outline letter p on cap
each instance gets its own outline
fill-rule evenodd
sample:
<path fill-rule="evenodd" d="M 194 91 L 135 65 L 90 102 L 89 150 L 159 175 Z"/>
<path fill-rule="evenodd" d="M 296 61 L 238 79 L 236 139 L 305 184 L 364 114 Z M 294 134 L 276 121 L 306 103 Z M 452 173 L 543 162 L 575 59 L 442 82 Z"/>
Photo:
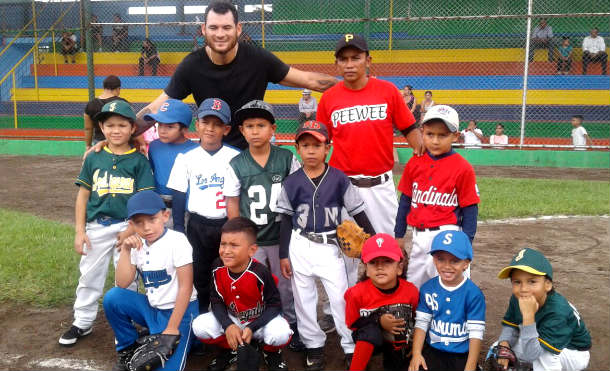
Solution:
<path fill-rule="evenodd" d="M 353 34 L 345 34 L 345 42 L 347 43 L 352 39 L 354 38 Z"/>

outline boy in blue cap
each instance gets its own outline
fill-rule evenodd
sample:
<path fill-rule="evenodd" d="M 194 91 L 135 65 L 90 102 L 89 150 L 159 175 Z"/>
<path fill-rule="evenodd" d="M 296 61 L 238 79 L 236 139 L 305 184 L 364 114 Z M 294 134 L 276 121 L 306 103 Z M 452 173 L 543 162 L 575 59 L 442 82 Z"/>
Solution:
<path fill-rule="evenodd" d="M 422 284 L 416 316 L 415 330 L 413 342 L 413 354 L 409 369 L 415 371 L 423 367 L 428 370 L 476 370 L 485 327 L 485 299 L 481 290 L 464 274 L 473 258 L 472 248 L 469 237 L 464 232 L 447 230 L 436 235 L 432 242 L 430 253 L 433 257 L 433 261 L 439 275 Z"/>
<path fill-rule="evenodd" d="M 150 121 L 155 121 L 158 125 L 158 130 L 159 138 L 150 143 L 148 151 L 149 160 L 154 174 L 157 191 L 161 196 L 169 210 L 171 210 L 172 196 L 172 190 L 166 187 L 173 166 L 177 156 L 199 146 L 198 144 L 190 140 L 185 136 L 189 129 L 192 119 L 192 112 L 190 107 L 186 104 L 179 100 L 173 99 L 169 99 L 161 105 L 157 113 L 145 115 L 144 119 Z M 170 218 L 168 222 L 168 227 L 172 227 L 172 219 Z"/>
<path fill-rule="evenodd" d="M 170 175 L 167 185 L 173 192 L 172 207 L 174 230 L 185 232 L 185 209 L 190 213 L 185 233 L 193 249 L 194 275 L 194 283 L 198 293 L 199 309 L 201 313 L 207 313 L 210 300 L 210 280 L 212 263 L 219 255 L 221 228 L 227 219 L 227 209 L 223 192 L 225 177 L 230 160 L 239 154 L 238 150 L 222 142 L 223 138 L 230 132 L 231 111 L 228 104 L 220 98 L 210 98 L 203 101 L 198 109 L 196 127 L 200 140 L 200 145 L 190 151 L 178 156 Z"/>
<path fill-rule="evenodd" d="M 131 197 L 127 203 L 127 213 L 130 226 L 134 229 L 136 234 L 128 237 L 121 246 L 119 259 L 115 271 L 115 287 L 106 293 L 103 303 L 106 317 L 114 332 L 116 340 L 115 344 L 118 355 L 118 361 L 113 370 L 128 370 L 127 364 L 140 344 L 136 342 L 139 336 L 133 322 L 148 327 L 151 334 L 180 335 L 180 341 L 173 355 L 167 359 L 160 369 L 170 371 L 183 370 L 186 364 L 186 358 L 194 337 L 191 331 L 191 324 L 198 314 L 197 294 L 193 287 L 193 268 L 192 249 L 185 235 L 166 228 L 165 224 L 169 218 L 169 212 L 160 196 L 153 191 L 142 191 Z M 137 271 L 142 278 L 145 294 L 126 289 L 136 277 Z"/>

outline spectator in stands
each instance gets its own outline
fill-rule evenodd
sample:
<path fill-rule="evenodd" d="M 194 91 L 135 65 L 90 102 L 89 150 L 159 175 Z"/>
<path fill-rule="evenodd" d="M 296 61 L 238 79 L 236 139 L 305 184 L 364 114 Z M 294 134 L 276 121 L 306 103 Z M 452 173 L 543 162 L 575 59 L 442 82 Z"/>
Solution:
<path fill-rule="evenodd" d="M 422 102 L 420 106 L 420 117 L 424 117 L 426 113 L 431 107 L 435 105 L 435 103 L 432 99 L 432 92 L 430 91 L 426 91 L 424 96 L 424 100 Z"/>
<path fill-rule="evenodd" d="M 139 75 L 142 76 L 144 75 L 144 65 L 147 64 L 151 66 L 152 72 L 152 76 L 156 76 L 158 67 L 160 63 L 160 58 L 155 45 L 148 37 L 142 43 L 142 47 L 141 54 L 138 65 L 139 69 Z"/>
<path fill-rule="evenodd" d="M 413 94 L 411 85 L 407 85 L 403 88 L 402 92 L 403 98 L 407 107 L 413 114 L 416 120 L 416 122 L 419 121 L 419 113 L 417 104 L 415 96 Z"/>
<path fill-rule="evenodd" d="M 115 24 L 112 29 L 112 50 L 115 52 L 128 50 L 128 25 L 123 25 Z M 114 14 L 114 23 L 123 23 L 122 17 L 118 14 Z"/>
<path fill-rule="evenodd" d="M 103 80 L 103 91 L 100 96 L 90 101 L 86 106 L 84 114 L 85 143 L 87 150 L 96 143 L 105 139 L 97 120 L 94 120 L 95 115 L 100 112 L 102 108 L 106 103 L 119 99 L 125 101 L 125 99 L 119 97 L 121 89 L 121 80 L 116 76 L 110 75 Z"/>
<path fill-rule="evenodd" d="M 586 146 L 589 146 L 593 145 L 592 141 L 588 134 L 586 130 L 582 125 L 583 119 L 583 115 L 574 115 L 571 120 L 571 123 L 573 127 L 571 134 L 574 147 L 575 150 L 586 150 Z"/>
<path fill-rule="evenodd" d="M 503 148 L 503 146 L 508 144 L 508 136 L 504 134 L 504 126 L 501 124 L 497 124 L 495 130 L 495 134 L 491 135 L 489 139 L 489 143 L 495 148 Z"/>
<path fill-rule="evenodd" d="M 193 46 L 192 51 L 195 51 L 201 48 L 205 47 L 205 38 L 202 33 L 201 27 L 197 27 L 197 30 L 195 35 L 193 35 Z"/>
<path fill-rule="evenodd" d="M 573 48 L 570 44 L 570 40 L 569 37 L 563 37 L 562 43 L 558 48 L 557 71 L 557 75 L 561 74 L 568 75 L 571 69 L 572 59 L 572 54 Z"/>
<path fill-rule="evenodd" d="M 91 35 L 94 42 L 97 42 L 97 46 L 99 47 L 97 49 L 100 53 L 102 50 L 102 39 L 103 29 L 101 25 L 91 25 Z M 92 15 L 91 18 L 91 23 L 96 23 L 98 22 L 98 18 L 96 15 Z"/>
<path fill-rule="evenodd" d="M 552 27 L 547 24 L 547 20 L 544 18 L 542 18 L 532 32 L 529 51 L 529 61 L 532 62 L 534 58 L 534 49 L 548 49 L 548 61 L 553 62 L 554 45 L 553 42 L 553 34 Z"/>
<path fill-rule="evenodd" d="M 607 60 L 608 56 L 606 52 L 606 46 L 603 37 L 598 36 L 598 28 L 596 27 L 591 30 L 590 35 L 584 38 L 582 46 L 583 54 L 582 59 L 583 69 L 582 74 L 586 75 L 588 63 L 597 62 L 601 63 L 603 76 L 607 74 Z"/>
<path fill-rule="evenodd" d="M 76 40 L 76 36 L 73 32 L 69 31 L 65 31 L 62 33 L 61 44 L 61 53 L 64 57 L 64 63 L 68 63 L 68 55 L 72 56 L 71 57 L 71 63 L 75 63 L 75 55 L 77 51 Z"/>
<path fill-rule="evenodd" d="M 462 130 L 460 134 L 463 139 L 465 146 L 464 148 L 474 149 L 475 148 L 481 148 L 482 142 L 485 138 L 481 130 L 477 126 L 477 122 L 474 120 L 470 120 L 466 129 Z"/>
<path fill-rule="evenodd" d="M 301 124 L 306 121 L 311 120 L 315 120 L 316 116 L 317 107 L 317 103 L 316 99 L 311 96 L 311 90 L 307 89 L 303 89 L 302 96 L 298 104 L 299 112 L 299 116 L 298 120 L 299 124 Z"/>

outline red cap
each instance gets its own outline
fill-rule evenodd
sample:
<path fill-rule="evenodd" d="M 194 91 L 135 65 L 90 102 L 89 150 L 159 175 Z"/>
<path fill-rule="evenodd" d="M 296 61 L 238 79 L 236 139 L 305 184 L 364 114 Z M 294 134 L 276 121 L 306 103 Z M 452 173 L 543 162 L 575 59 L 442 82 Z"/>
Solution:
<path fill-rule="evenodd" d="M 361 256 L 364 263 L 367 263 L 375 258 L 383 256 L 399 262 L 403 257 L 403 253 L 396 240 L 388 234 L 382 233 L 378 233 L 366 240 L 362 249 Z"/>

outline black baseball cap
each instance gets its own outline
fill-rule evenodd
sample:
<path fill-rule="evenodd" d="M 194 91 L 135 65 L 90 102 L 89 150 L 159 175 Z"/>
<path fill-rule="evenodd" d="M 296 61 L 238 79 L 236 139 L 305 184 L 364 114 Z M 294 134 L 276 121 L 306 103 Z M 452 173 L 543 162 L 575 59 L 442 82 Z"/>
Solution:
<path fill-rule="evenodd" d="M 272 106 L 268 103 L 261 100 L 253 100 L 243 105 L 240 109 L 235 112 L 235 119 L 237 125 L 242 125 L 244 120 L 251 118 L 263 118 L 274 124 L 275 120 Z"/>
<path fill-rule="evenodd" d="M 336 45 L 335 52 L 335 56 L 336 58 L 341 50 L 347 47 L 353 47 L 357 49 L 368 53 L 369 51 L 368 45 L 366 40 L 362 36 L 355 34 L 348 33 L 343 35 Z"/>
<path fill-rule="evenodd" d="M 323 123 L 313 120 L 309 120 L 300 125 L 296 131 L 295 140 L 296 141 L 304 134 L 309 134 L 321 142 L 328 143 L 329 139 L 329 136 L 327 128 Z"/>

